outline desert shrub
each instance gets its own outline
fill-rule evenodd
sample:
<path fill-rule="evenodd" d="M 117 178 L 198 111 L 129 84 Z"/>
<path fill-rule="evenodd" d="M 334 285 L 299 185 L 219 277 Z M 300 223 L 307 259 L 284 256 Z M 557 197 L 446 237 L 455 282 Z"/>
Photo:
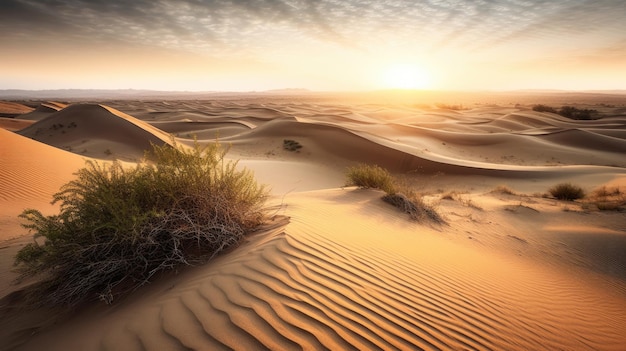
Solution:
<path fill-rule="evenodd" d="M 292 151 L 296 151 L 303 147 L 302 146 L 299 142 L 298 142 L 294 140 L 286 139 L 284 140 L 283 141 L 283 147 L 285 150 Z"/>
<path fill-rule="evenodd" d="M 562 200 L 566 200 L 570 201 L 583 198 L 585 195 L 584 191 L 581 187 L 574 185 L 570 183 L 561 183 L 556 185 L 549 189 L 549 192 L 554 198 Z"/>
<path fill-rule="evenodd" d="M 360 164 L 356 166 L 348 168 L 346 175 L 347 177 L 347 186 L 356 186 L 364 188 L 372 188 L 379 189 L 391 194 L 396 193 L 393 176 L 385 169 L 376 165 Z"/>
<path fill-rule="evenodd" d="M 558 110 L 552 107 L 540 104 L 532 106 L 532 110 L 540 112 L 548 112 L 558 114 L 567 118 L 578 120 L 590 120 L 596 118 L 598 118 L 599 114 L 597 110 L 589 109 L 580 109 L 573 106 L 563 106 Z"/>
<path fill-rule="evenodd" d="M 181 265 L 201 263 L 223 250 L 239 243 L 245 233 L 263 222 L 263 207 L 267 192 L 263 186 L 258 185 L 249 171 L 236 169 L 236 162 L 224 160 L 226 151 L 217 143 L 202 148 L 197 143 L 191 148 L 175 145 L 154 146 L 146 155 L 146 159 L 134 167 L 126 167 L 117 162 L 103 164 L 91 162 L 76 173 L 77 178 L 64 185 L 53 197 L 53 202 L 60 202 L 60 214 L 44 217 L 38 210 L 27 209 L 20 215 L 28 222 L 23 226 L 35 232 L 35 241 L 18 252 L 15 262 L 24 277 L 45 273 L 47 278 L 35 292 L 40 302 L 71 305 L 96 296 L 108 303 L 116 296 L 141 286 L 157 273 Z"/>
<path fill-rule="evenodd" d="M 400 182 L 395 178 L 385 169 L 376 165 L 361 164 L 347 169 L 347 186 L 358 186 L 364 188 L 373 188 L 382 190 L 386 192 L 382 200 L 398 208 L 403 212 L 409 214 L 410 218 L 418 221 L 429 220 L 438 223 L 445 223 L 445 221 L 439 214 L 434 206 L 426 203 L 421 196 L 417 193 L 405 182 Z"/>
<path fill-rule="evenodd" d="M 558 113 L 562 116 L 572 119 L 579 120 L 590 120 L 595 118 L 598 114 L 598 110 L 586 109 L 579 109 L 575 107 L 571 106 L 563 106 Z"/>
<path fill-rule="evenodd" d="M 540 104 L 536 105 L 535 104 L 532 108 L 533 111 L 542 112 L 546 112 L 553 113 L 557 114 L 558 112 L 555 108 L 548 106 Z"/>
<path fill-rule="evenodd" d="M 409 214 L 410 218 L 418 221 L 429 220 L 436 223 L 445 223 L 445 221 L 437 211 L 435 207 L 425 202 L 422 197 L 417 196 L 413 194 L 408 196 L 401 193 L 395 193 L 393 194 L 386 194 L 382 199 L 386 202 L 398 208 L 405 213 Z"/>

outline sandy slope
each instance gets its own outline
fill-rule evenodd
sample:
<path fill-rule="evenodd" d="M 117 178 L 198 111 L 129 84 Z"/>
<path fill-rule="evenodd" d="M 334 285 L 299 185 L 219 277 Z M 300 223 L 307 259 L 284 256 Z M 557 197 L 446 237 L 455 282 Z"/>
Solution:
<path fill-rule="evenodd" d="M 74 104 L 52 114 L 17 133 L 53 146 L 90 157 L 110 159 L 137 160 L 143 156 L 145 150 L 150 149 L 150 143 L 160 144 L 170 141 L 169 135 L 146 123 L 126 114 L 106 106 L 91 104 Z"/>
<path fill-rule="evenodd" d="M 626 300 L 626 285 L 610 286 L 607 280 L 590 281 L 588 275 L 546 264 L 540 259 L 532 260 L 464 245 L 441 235 L 440 230 L 407 222 L 406 218 L 381 201 L 377 192 L 339 189 L 288 196 L 282 211 L 291 217 L 289 225 L 252 238 L 248 244 L 204 267 L 199 267 L 149 289 L 111 309 L 87 312 L 57 329 L 34 338 L 25 349 L 138 350 L 189 349 L 344 349 L 527 350 L 532 349 L 621 350 L 626 341 L 626 316 L 622 313 Z M 502 223 L 503 229 L 510 229 L 511 223 Z M 331 217 L 351 220 L 327 221 Z M 67 338 L 68 332 L 79 337 Z"/>
<path fill-rule="evenodd" d="M 0 128 L 0 180 L 0 206 L 3 210 L 3 214 L 14 214 L 20 212 L 24 206 L 41 206 L 50 202 L 52 194 L 58 191 L 61 185 L 73 178 L 72 173 L 85 164 L 85 159 L 79 156 L 16 134 Z"/>
<path fill-rule="evenodd" d="M 0 205 L 4 239 L 24 234 L 14 216 L 28 205 L 50 211 L 49 198 L 84 163 L 83 157 L 138 159 L 151 142 L 168 142 L 167 133 L 174 133 L 182 143 L 191 143 L 195 133 L 201 143 L 213 142 L 216 135 L 232 148 L 228 155 L 256 172 L 258 180 L 271 186 L 279 220 L 239 248 L 207 264 L 155 282 L 111 307 L 96 305 L 82 309 L 66 320 L 56 320 L 57 310 L 20 311 L 9 308 L 20 302 L 19 292 L 0 300 L 0 344 L 27 350 L 104 349 L 391 349 L 622 350 L 626 342 L 626 257 L 626 218 L 621 212 L 599 212 L 590 204 L 562 202 L 540 196 L 553 184 L 570 180 L 590 191 L 601 185 L 626 191 L 626 117 L 618 108 L 608 111 L 612 116 L 594 121 L 574 121 L 522 107 L 483 106 L 461 111 L 400 105 L 344 104 L 303 101 L 267 103 L 256 101 L 221 101 L 113 102 L 114 108 L 104 105 L 80 104 L 49 109 L 45 118 L 15 133 L 0 128 Z M 380 164 L 397 173 L 436 202 L 448 225 L 416 224 L 380 200 L 380 192 L 336 188 L 344 185 L 343 169 L 358 162 Z M 19 288 L 8 285 L 10 257 L 29 238 L 17 238 L 0 246 L 2 296 Z M 303 146 L 297 153 L 283 149 L 283 139 L 295 140 Z M 502 183 L 514 188 L 515 194 L 491 191 Z"/>

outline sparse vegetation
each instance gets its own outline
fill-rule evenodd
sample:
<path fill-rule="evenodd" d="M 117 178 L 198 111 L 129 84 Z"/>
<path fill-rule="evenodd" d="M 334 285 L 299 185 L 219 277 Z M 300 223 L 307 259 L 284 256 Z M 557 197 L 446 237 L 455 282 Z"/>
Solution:
<path fill-rule="evenodd" d="M 53 196 L 53 202 L 60 203 L 60 214 L 45 216 L 35 209 L 25 210 L 20 216 L 27 221 L 24 226 L 35 232 L 35 241 L 18 252 L 15 262 L 23 277 L 41 275 L 48 279 L 38 286 L 33 295 L 39 303 L 71 305 L 97 297 L 108 303 L 120 294 L 133 290 L 149 281 L 157 273 L 183 265 L 201 263 L 222 251 L 239 243 L 245 233 L 250 231 L 262 223 L 264 216 L 263 206 L 267 193 L 263 186 L 258 185 L 249 171 L 236 169 L 236 162 L 224 161 L 226 151 L 217 143 L 202 148 L 196 143 L 194 148 L 188 149 L 178 145 L 153 146 L 143 162 L 128 168 L 117 162 L 103 164 L 90 162 L 76 174 L 78 178 L 66 184 Z"/>
<path fill-rule="evenodd" d="M 558 114 L 565 117 L 572 119 L 579 120 L 589 120 L 598 118 L 599 114 L 597 110 L 589 109 L 580 109 L 573 106 L 563 106 L 558 110 L 555 108 L 548 106 L 539 104 L 532 107 L 533 110 L 539 112 L 546 112 Z"/>
<path fill-rule="evenodd" d="M 603 186 L 593 191 L 592 198 L 588 200 L 594 204 L 597 209 L 601 211 L 622 211 L 626 210 L 626 196 L 622 190 L 618 187 L 610 188 Z"/>
<path fill-rule="evenodd" d="M 558 114 L 558 112 L 555 108 L 548 106 L 540 104 L 536 105 L 535 104 L 532 108 L 533 111 L 541 112 L 545 112 Z"/>
<path fill-rule="evenodd" d="M 445 222 L 434 206 L 425 202 L 421 196 L 406 185 L 397 185 L 398 181 L 385 169 L 376 165 L 370 165 L 363 164 L 349 168 L 347 174 L 347 186 L 358 186 L 364 188 L 373 188 L 382 190 L 387 193 L 381 198 L 386 202 L 398 208 L 409 215 L 412 220 L 422 221 L 426 219 L 440 224 Z"/>
<path fill-rule="evenodd" d="M 425 202 L 422 197 L 417 194 L 410 192 L 410 195 L 405 195 L 399 192 L 400 193 L 386 194 L 382 199 L 386 202 L 398 208 L 403 212 L 408 214 L 411 219 L 418 221 L 429 220 L 437 224 L 445 223 L 445 221 L 437 211 L 434 206 Z"/>
<path fill-rule="evenodd" d="M 283 147 L 285 150 L 292 151 L 297 151 L 302 148 L 302 145 L 298 142 L 294 140 L 286 139 L 284 140 L 283 141 Z"/>
<path fill-rule="evenodd" d="M 560 200 L 564 200 L 571 201 L 583 198 L 585 195 L 584 191 L 581 187 L 574 185 L 570 183 L 561 183 L 556 185 L 549 189 L 549 193 L 555 198 Z"/>
<path fill-rule="evenodd" d="M 597 118 L 598 114 L 598 110 L 586 109 L 579 109 L 575 107 L 571 106 L 564 106 L 559 110 L 559 114 L 563 116 L 571 119 L 580 120 L 589 120 Z"/>
<path fill-rule="evenodd" d="M 382 190 L 389 194 L 394 194 L 396 191 L 393 176 L 385 169 L 376 165 L 361 164 L 356 166 L 348 168 L 346 176 L 347 176 L 347 186 L 356 186 L 364 188 L 373 188 Z"/>
<path fill-rule="evenodd" d="M 619 187 L 615 187 L 612 189 L 607 188 L 609 187 L 603 186 L 602 187 L 595 189 L 593 193 L 595 197 L 605 197 L 621 195 L 622 193 Z"/>

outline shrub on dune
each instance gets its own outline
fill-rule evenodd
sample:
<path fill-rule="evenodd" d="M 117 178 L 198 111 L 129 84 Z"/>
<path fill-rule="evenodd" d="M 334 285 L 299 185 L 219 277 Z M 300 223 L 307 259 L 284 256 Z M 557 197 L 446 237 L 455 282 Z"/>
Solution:
<path fill-rule="evenodd" d="M 581 187 L 574 185 L 570 183 L 561 183 L 556 185 L 549 189 L 549 193 L 555 198 L 561 200 L 566 200 L 571 201 L 583 198 L 585 195 L 584 191 Z"/>
<path fill-rule="evenodd" d="M 402 193 L 396 193 L 394 194 L 386 194 L 382 199 L 386 202 L 398 208 L 403 212 L 408 214 L 411 219 L 418 221 L 422 221 L 426 219 L 438 224 L 445 223 L 443 217 L 439 214 L 434 206 L 427 203 L 421 197 L 416 194 L 405 195 Z"/>
<path fill-rule="evenodd" d="M 84 300 L 98 296 L 109 304 L 116 295 L 136 288 L 147 282 L 156 273 L 179 266 L 203 262 L 222 251 L 239 243 L 244 234 L 262 223 L 264 216 L 263 206 L 267 195 L 265 188 L 257 184 L 249 170 L 236 170 L 236 162 L 223 160 L 226 152 L 218 143 L 203 148 L 196 143 L 193 148 L 187 149 L 179 145 L 154 146 L 146 155 L 146 161 L 132 167 L 125 167 L 119 162 L 101 164 L 92 162 L 77 172 L 77 178 L 63 186 L 54 196 L 54 202 L 60 202 L 60 214 L 44 217 L 39 211 L 31 209 L 24 211 L 21 216 L 28 222 L 24 226 L 34 231 L 36 240 L 19 251 L 15 262 L 24 277 L 44 273 L 50 278 L 43 282 L 37 291 L 37 297 L 43 303 L 72 305 Z"/>
<path fill-rule="evenodd" d="M 347 177 L 347 186 L 357 186 L 363 188 L 373 188 L 382 190 L 388 193 L 395 193 L 395 189 L 393 176 L 385 169 L 379 166 L 375 165 L 360 164 L 356 166 L 348 168 L 346 175 Z"/>
<path fill-rule="evenodd" d="M 347 186 L 356 186 L 364 188 L 373 188 L 382 190 L 387 193 L 381 198 L 386 202 L 398 208 L 403 212 L 409 214 L 410 218 L 419 221 L 426 219 L 430 220 L 436 223 L 445 223 L 445 220 L 439 215 L 434 206 L 428 204 L 416 193 L 406 185 L 402 185 L 398 186 L 395 178 L 385 169 L 376 165 L 361 164 L 347 169 Z"/>

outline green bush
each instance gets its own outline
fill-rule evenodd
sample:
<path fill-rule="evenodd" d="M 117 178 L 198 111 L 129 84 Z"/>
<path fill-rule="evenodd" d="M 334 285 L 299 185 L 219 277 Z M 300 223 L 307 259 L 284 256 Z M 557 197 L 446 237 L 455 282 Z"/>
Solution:
<path fill-rule="evenodd" d="M 373 188 L 382 190 L 390 194 L 396 193 L 393 176 L 385 169 L 376 165 L 358 164 L 360 165 L 348 168 L 346 175 L 347 177 L 347 186 L 356 186 L 364 188 Z"/>
<path fill-rule="evenodd" d="M 585 195 L 584 191 L 581 187 L 574 185 L 570 183 L 560 183 L 549 189 L 549 193 L 555 198 L 561 200 L 566 200 L 570 201 L 583 198 Z"/>
<path fill-rule="evenodd" d="M 77 178 L 66 184 L 53 196 L 53 203 L 60 202 L 60 214 L 44 217 L 38 210 L 27 209 L 20 215 L 28 222 L 23 226 L 35 232 L 35 241 L 19 251 L 15 262 L 24 277 L 45 273 L 47 278 L 35 293 L 41 303 L 72 305 L 96 296 L 110 304 L 115 296 L 134 289 L 147 282 L 156 273 L 182 265 L 201 263 L 222 251 L 239 243 L 244 234 L 262 223 L 267 192 L 263 186 L 258 185 L 249 170 L 236 170 L 236 162 L 223 160 L 226 152 L 217 142 L 203 148 L 196 143 L 192 149 L 177 145 L 153 146 L 143 162 L 133 167 L 125 167 L 120 162 L 106 163 L 87 162 L 87 166 L 77 172 Z"/>

